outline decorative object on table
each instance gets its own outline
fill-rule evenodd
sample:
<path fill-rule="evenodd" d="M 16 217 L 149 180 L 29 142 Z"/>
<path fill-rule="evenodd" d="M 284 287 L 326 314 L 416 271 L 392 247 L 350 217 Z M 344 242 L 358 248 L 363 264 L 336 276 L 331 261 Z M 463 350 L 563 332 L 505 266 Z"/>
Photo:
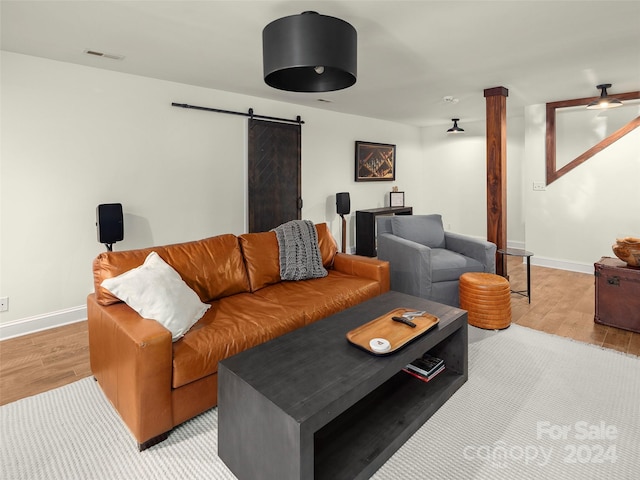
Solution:
<path fill-rule="evenodd" d="M 343 89 L 355 85 L 357 74 L 357 33 L 353 26 L 343 20 L 334 17 L 322 15 L 314 11 L 305 11 L 298 15 L 291 15 L 271 22 L 263 30 L 263 70 L 265 83 L 277 89 L 298 92 L 325 92 Z"/>
<path fill-rule="evenodd" d="M 395 180 L 395 155 L 396 145 L 375 143 L 360 141 L 356 141 L 355 146 L 355 181 L 391 181 Z"/>
<path fill-rule="evenodd" d="M 627 237 L 620 239 L 616 239 L 616 243 L 612 247 L 614 254 L 621 260 L 627 263 L 627 265 L 634 267 L 640 267 L 640 238 L 632 237 Z"/>
<path fill-rule="evenodd" d="M 381 316 L 348 332 L 346 336 L 349 343 L 373 355 L 389 355 L 397 351 L 416 339 L 424 335 L 438 324 L 439 318 L 426 312 L 407 308 L 397 308 Z M 390 344 L 389 349 L 380 350 L 374 349 L 370 342 L 375 339 L 382 339 Z"/>
<path fill-rule="evenodd" d="M 391 347 L 389 341 L 383 338 L 375 338 L 370 340 L 369 344 L 372 351 L 378 353 L 385 353 L 390 351 Z"/>
<path fill-rule="evenodd" d="M 390 207 L 404 207 L 404 192 L 400 192 L 396 190 L 397 191 L 394 191 L 390 192 Z"/>
<path fill-rule="evenodd" d="M 445 363 L 443 359 L 425 353 L 422 357 L 416 359 L 405 366 L 402 370 L 425 382 L 428 382 L 445 369 Z"/>
<path fill-rule="evenodd" d="M 341 192 L 336 194 L 336 208 L 337 212 L 340 216 L 342 221 L 342 253 L 346 253 L 346 221 L 344 215 L 350 213 L 350 196 L 348 192 Z"/>

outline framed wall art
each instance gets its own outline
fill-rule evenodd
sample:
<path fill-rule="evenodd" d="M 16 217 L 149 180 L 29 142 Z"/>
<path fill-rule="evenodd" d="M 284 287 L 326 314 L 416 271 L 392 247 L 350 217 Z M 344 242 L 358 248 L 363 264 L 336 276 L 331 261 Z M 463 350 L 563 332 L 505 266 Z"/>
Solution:
<path fill-rule="evenodd" d="M 355 142 L 355 181 L 391 181 L 395 180 L 395 145 L 357 141 Z"/>
<path fill-rule="evenodd" d="M 397 191 L 393 191 L 391 192 L 390 193 L 390 207 L 405 207 L 404 203 L 405 201 L 404 196 L 404 192 Z"/>

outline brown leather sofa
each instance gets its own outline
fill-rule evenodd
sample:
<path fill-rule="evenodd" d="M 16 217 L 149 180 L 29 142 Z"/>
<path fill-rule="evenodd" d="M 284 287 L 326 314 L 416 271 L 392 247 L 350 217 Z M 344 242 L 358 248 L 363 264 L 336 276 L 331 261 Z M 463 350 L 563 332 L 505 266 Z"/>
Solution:
<path fill-rule="evenodd" d="M 274 232 L 244 234 L 239 236 L 227 234 L 192 242 L 137 250 L 101 253 L 93 262 L 95 292 L 88 296 L 88 319 L 91 368 L 95 378 L 136 439 L 141 451 L 165 439 L 173 427 L 217 405 L 217 371 L 218 361 L 381 294 L 389 290 L 389 266 L 387 262 L 365 257 L 338 253 L 336 244 L 325 223 L 316 225 L 323 264 L 328 271 L 327 277 L 298 281 L 280 281 L 278 243 Z M 102 280 L 116 276 L 141 265 L 152 250 L 174 268 L 203 301 L 212 305 L 201 319 L 178 341 L 172 342 L 171 333 L 156 321 L 143 318 L 101 286 Z"/>

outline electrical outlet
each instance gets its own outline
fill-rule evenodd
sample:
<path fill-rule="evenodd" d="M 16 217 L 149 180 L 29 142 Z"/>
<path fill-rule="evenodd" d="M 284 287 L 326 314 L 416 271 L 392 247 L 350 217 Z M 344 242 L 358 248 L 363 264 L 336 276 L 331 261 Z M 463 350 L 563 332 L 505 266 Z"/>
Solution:
<path fill-rule="evenodd" d="M 8 302 L 9 298 L 7 297 L 0 297 L 0 312 L 8 311 Z"/>
<path fill-rule="evenodd" d="M 546 184 L 543 182 L 533 182 L 533 190 L 536 191 L 545 191 L 546 189 Z"/>

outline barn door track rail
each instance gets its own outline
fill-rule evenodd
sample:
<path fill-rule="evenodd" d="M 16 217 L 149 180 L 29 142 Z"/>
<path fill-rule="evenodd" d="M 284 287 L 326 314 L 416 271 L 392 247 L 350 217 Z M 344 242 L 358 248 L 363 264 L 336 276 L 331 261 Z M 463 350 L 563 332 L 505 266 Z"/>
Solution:
<path fill-rule="evenodd" d="M 267 116 L 254 114 L 253 108 L 249 108 L 248 112 L 239 112 L 214 108 L 197 106 L 186 104 L 172 102 L 171 106 L 177 107 L 221 113 L 228 114 L 244 116 L 248 117 L 252 119 L 271 120 L 280 122 L 291 123 L 304 124 L 304 121 L 302 121 L 300 116 L 297 116 L 296 119 L 287 119 L 276 117 Z"/>

